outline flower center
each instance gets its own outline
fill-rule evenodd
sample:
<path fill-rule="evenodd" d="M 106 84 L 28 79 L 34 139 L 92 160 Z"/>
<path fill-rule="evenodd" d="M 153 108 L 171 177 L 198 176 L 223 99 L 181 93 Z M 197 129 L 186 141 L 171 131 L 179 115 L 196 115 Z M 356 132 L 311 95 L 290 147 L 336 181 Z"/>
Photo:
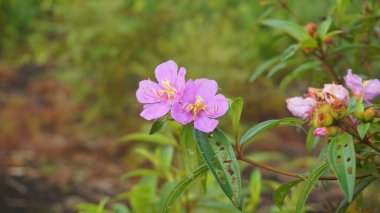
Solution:
<path fill-rule="evenodd" d="M 158 91 L 158 92 L 161 97 L 164 94 L 166 94 L 167 98 L 168 99 L 170 100 L 174 98 L 174 94 L 175 96 L 177 92 L 176 88 L 171 86 L 169 81 L 167 80 L 161 82 L 163 87 L 165 88 Z"/>
<path fill-rule="evenodd" d="M 192 111 L 191 112 L 193 113 L 193 117 L 196 117 L 202 110 L 206 110 L 207 107 L 208 106 L 203 104 L 204 100 L 199 96 L 198 95 L 196 102 L 193 104 L 189 104 L 187 107 L 188 112 Z"/>

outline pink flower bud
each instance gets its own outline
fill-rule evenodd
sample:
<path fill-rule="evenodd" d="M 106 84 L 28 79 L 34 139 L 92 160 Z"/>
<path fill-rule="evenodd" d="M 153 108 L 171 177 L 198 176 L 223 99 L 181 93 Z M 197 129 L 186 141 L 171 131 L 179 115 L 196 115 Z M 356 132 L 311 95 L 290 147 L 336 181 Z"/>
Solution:
<path fill-rule="evenodd" d="M 349 94 L 348 90 L 341 85 L 331 84 L 325 84 L 323 89 L 322 92 L 327 103 L 328 103 L 334 106 L 335 105 L 342 106 L 340 105 L 345 105 L 347 104 L 350 97 Z"/>
<path fill-rule="evenodd" d="M 307 97 L 307 98 L 298 97 L 294 97 L 286 100 L 288 109 L 293 115 L 301 118 L 305 120 L 310 118 L 312 116 L 315 106 L 316 108 L 317 102 L 317 101 L 312 98 Z"/>
<path fill-rule="evenodd" d="M 328 130 L 328 128 L 326 127 L 318 127 L 320 128 L 316 128 L 313 132 L 313 135 L 318 137 L 327 136 L 329 135 Z"/>

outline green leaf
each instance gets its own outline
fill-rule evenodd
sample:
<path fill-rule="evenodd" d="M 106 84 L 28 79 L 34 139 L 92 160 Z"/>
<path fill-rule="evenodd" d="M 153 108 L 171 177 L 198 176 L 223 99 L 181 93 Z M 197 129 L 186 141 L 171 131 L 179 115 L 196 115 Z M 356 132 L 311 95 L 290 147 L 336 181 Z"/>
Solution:
<path fill-rule="evenodd" d="M 244 133 L 240 140 L 240 144 L 244 144 L 246 143 L 254 137 L 263 132 L 269 129 L 274 127 L 287 125 L 290 126 L 296 126 L 301 127 L 301 125 L 305 122 L 302 120 L 297 118 L 293 118 L 289 117 L 289 118 L 278 119 L 274 120 L 268 120 L 258 124 L 252 127 Z"/>
<path fill-rule="evenodd" d="M 194 136 L 197 142 L 197 145 L 205 161 L 213 175 L 224 192 L 227 196 L 238 209 L 242 210 L 242 201 L 241 182 L 240 171 L 235 154 L 230 142 L 220 129 L 216 129 L 213 133 L 207 134 L 198 130 L 194 130 Z"/>
<path fill-rule="evenodd" d="M 130 211 L 126 205 L 121 203 L 117 203 L 112 206 L 113 210 L 113 213 L 130 213 Z"/>
<path fill-rule="evenodd" d="M 174 147 L 172 146 L 166 146 L 161 149 L 160 150 L 160 163 L 162 167 L 162 168 L 165 172 L 169 172 L 170 170 L 174 154 Z"/>
<path fill-rule="evenodd" d="M 377 179 L 376 177 L 370 176 L 365 178 L 364 178 L 358 181 L 357 185 L 355 187 L 353 194 L 353 198 L 355 199 L 368 185 Z M 338 213 L 343 213 L 347 212 L 347 208 L 348 208 L 351 202 L 345 198 L 340 204 L 336 210 L 335 212 Z"/>
<path fill-rule="evenodd" d="M 271 59 L 270 59 L 259 65 L 254 71 L 251 75 L 250 79 L 249 80 L 250 83 L 254 82 L 257 78 L 261 75 L 280 60 L 280 57 L 276 57 Z"/>
<path fill-rule="evenodd" d="M 255 211 L 257 206 L 260 202 L 260 197 L 262 185 L 262 179 L 260 171 L 256 169 L 251 174 L 249 183 L 250 193 L 250 197 L 249 204 L 246 208 L 246 211 L 250 212 L 254 212 Z"/>
<path fill-rule="evenodd" d="M 292 37 L 298 41 L 301 41 L 306 40 L 311 37 L 310 36 L 305 28 L 295 23 L 287 21 L 279 20 L 270 19 L 262 21 L 262 24 L 268 26 L 284 31 Z"/>
<path fill-rule="evenodd" d="M 282 185 L 279 187 L 274 191 L 273 198 L 277 207 L 281 210 L 284 202 L 284 200 L 289 192 L 291 188 L 295 186 L 302 181 L 304 180 L 302 179 L 298 179 L 294 180 Z"/>
<path fill-rule="evenodd" d="M 228 110 L 228 114 L 230 118 L 232 123 L 235 130 L 238 130 L 239 126 L 239 124 L 243 107 L 243 99 L 240 97 L 239 97 L 234 100 L 229 102 L 229 106 L 230 105 Z"/>
<path fill-rule="evenodd" d="M 320 165 L 312 171 L 310 173 L 305 183 L 304 183 L 297 202 L 296 207 L 296 212 L 298 213 L 302 212 L 303 209 L 307 199 L 309 195 L 313 189 L 319 178 L 324 171 L 328 166 L 328 162 L 324 162 L 324 163 Z"/>
<path fill-rule="evenodd" d="M 307 135 L 306 142 L 306 149 L 308 153 L 311 153 L 312 151 L 318 143 L 320 140 L 320 138 L 313 135 L 313 130 L 314 132 L 315 128 L 310 128 Z"/>
<path fill-rule="evenodd" d="M 332 19 L 331 17 L 327 17 L 323 22 L 318 25 L 318 29 L 317 30 L 319 38 L 321 38 L 323 40 L 325 39 L 329 29 L 330 29 L 330 27 L 332 23 Z"/>
<path fill-rule="evenodd" d="M 176 145 L 176 141 L 172 138 L 161 134 L 156 134 L 152 135 L 144 133 L 131 133 L 133 134 L 126 135 L 119 139 L 117 143 L 133 142 L 137 141 L 141 141 L 158 144 L 169 145 Z"/>
<path fill-rule="evenodd" d="M 380 178 L 380 172 L 379 174 L 378 167 L 376 161 L 377 154 L 369 154 L 369 155 L 365 157 L 364 164 L 364 168 L 368 170 L 374 177 Z"/>
<path fill-rule="evenodd" d="M 354 144 L 352 136 L 347 133 L 342 134 L 337 136 L 332 139 L 328 147 L 328 160 L 331 168 L 334 172 L 337 177 L 340 186 L 344 193 L 346 198 L 350 201 L 352 201 L 353 195 L 353 190 L 355 185 L 356 165 L 356 160 Z"/>
<path fill-rule="evenodd" d="M 167 120 L 167 119 L 166 115 L 165 117 L 163 117 L 159 119 L 155 120 L 155 121 L 152 125 L 151 129 L 149 133 L 151 135 L 161 130 L 165 124 Z"/>
<path fill-rule="evenodd" d="M 207 172 L 207 168 L 206 164 L 203 164 L 203 165 L 196 169 L 193 173 L 189 174 L 186 178 L 182 179 L 173 189 L 164 200 L 163 205 L 161 209 L 161 213 L 167 213 L 172 207 L 175 202 L 182 193 L 189 187 L 191 183 L 201 175 Z"/>
<path fill-rule="evenodd" d="M 286 61 L 293 56 L 294 56 L 294 55 L 299 49 L 299 44 L 292 44 L 294 45 L 290 45 L 286 50 L 284 50 L 281 56 L 281 62 L 285 62 Z"/>
<path fill-rule="evenodd" d="M 369 123 L 360 123 L 357 127 L 358 133 L 361 139 L 363 139 L 365 136 L 371 124 Z"/>
<path fill-rule="evenodd" d="M 138 176 L 153 175 L 157 175 L 158 172 L 156 170 L 146 169 L 135 169 L 137 170 L 133 170 L 126 173 L 121 176 L 121 179 L 126 180 L 129 178 Z"/>
<path fill-rule="evenodd" d="M 282 62 L 276 65 L 269 70 L 267 76 L 269 78 L 273 76 L 279 72 L 280 71 L 298 62 L 295 60 L 287 60 L 289 61 Z"/>
<path fill-rule="evenodd" d="M 320 65 L 320 62 L 318 61 L 310 61 L 312 62 L 307 62 L 299 66 L 291 73 L 286 76 L 281 82 L 279 86 L 280 90 L 284 90 L 286 86 L 298 76 L 313 68 L 314 68 Z"/>
<path fill-rule="evenodd" d="M 197 147 L 196 142 L 193 136 L 193 131 L 194 129 L 192 125 L 186 125 L 182 130 L 180 136 L 180 142 L 183 153 L 183 157 L 187 171 L 190 172 L 194 170 L 205 163 Z M 207 173 L 205 173 L 198 179 L 200 179 L 202 183 L 203 191 L 206 191 L 206 189 Z"/>

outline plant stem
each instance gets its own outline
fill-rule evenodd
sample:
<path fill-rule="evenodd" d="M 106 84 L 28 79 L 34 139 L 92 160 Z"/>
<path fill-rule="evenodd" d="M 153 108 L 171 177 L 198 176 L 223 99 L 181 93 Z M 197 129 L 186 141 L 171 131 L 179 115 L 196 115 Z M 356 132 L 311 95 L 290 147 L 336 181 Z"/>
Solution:
<path fill-rule="evenodd" d="M 377 147 L 375 143 L 370 140 L 372 139 L 366 138 L 366 140 L 364 141 L 366 145 L 370 146 L 372 148 L 378 152 L 380 153 L 380 148 L 378 146 Z"/>
<path fill-rule="evenodd" d="M 330 64 L 328 60 L 328 56 L 324 50 L 323 49 L 321 43 L 321 42 L 318 38 L 318 48 L 320 55 L 316 57 L 321 61 L 322 65 L 326 71 L 336 83 L 343 85 L 343 81 L 339 78 L 334 70 L 334 69 L 331 64 Z"/>
<path fill-rule="evenodd" d="M 253 166 L 261 168 L 275 173 L 291 177 L 302 178 L 308 178 L 306 175 L 306 177 L 296 173 L 291 172 L 284 170 L 278 169 L 271 166 L 262 164 L 252 160 L 243 156 L 238 156 L 238 160 L 244 161 L 245 162 Z M 334 176 L 323 176 L 318 179 L 320 180 L 336 180 L 338 179 Z M 371 176 L 371 174 L 362 174 L 364 175 L 360 175 L 356 176 L 356 179 L 360 179 L 366 177 Z"/>

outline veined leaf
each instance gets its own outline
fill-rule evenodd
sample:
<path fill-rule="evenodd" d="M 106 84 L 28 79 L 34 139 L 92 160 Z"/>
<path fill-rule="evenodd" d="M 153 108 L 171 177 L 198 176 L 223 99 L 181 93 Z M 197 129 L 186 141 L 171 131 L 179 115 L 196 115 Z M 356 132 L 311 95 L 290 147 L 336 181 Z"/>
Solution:
<path fill-rule="evenodd" d="M 284 90 L 287 85 L 298 76 L 313 68 L 314 68 L 320 65 L 320 62 L 318 61 L 312 61 L 303 64 L 298 67 L 291 73 L 284 78 L 281 82 L 279 86 L 280 90 Z"/>
<path fill-rule="evenodd" d="M 362 123 L 357 126 L 358 133 L 360 138 L 363 139 L 365 136 L 371 124 L 369 123 Z"/>
<path fill-rule="evenodd" d="M 252 127 L 244 133 L 240 140 L 240 144 L 245 144 L 255 136 L 256 136 L 264 131 L 274 127 L 287 125 L 290 126 L 296 126 L 300 127 L 304 122 L 303 120 L 296 118 L 282 118 L 284 119 L 268 120 L 263 122 L 256 125 Z"/>
<path fill-rule="evenodd" d="M 378 178 L 371 176 L 368 177 L 364 178 L 358 181 L 357 185 L 355 187 L 353 194 L 353 199 L 355 199 L 367 186 L 375 180 Z M 338 213 L 345 213 L 351 202 L 345 198 L 340 204 L 336 210 L 335 212 Z"/>
<path fill-rule="evenodd" d="M 324 162 L 324 163 L 320 165 L 309 174 L 308 178 L 305 183 L 304 183 L 299 197 L 296 206 L 296 213 L 300 213 L 304 207 L 304 206 L 309 195 L 313 189 L 319 178 L 324 171 L 328 166 L 328 162 Z"/>
<path fill-rule="evenodd" d="M 197 142 L 197 145 L 205 161 L 213 175 L 224 192 L 227 196 L 238 209 L 242 209 L 241 179 L 239 166 L 233 149 L 230 143 L 221 130 L 217 129 L 214 132 L 207 134 L 198 130 L 194 130 L 194 136 Z"/>
<path fill-rule="evenodd" d="M 298 41 L 308 40 L 307 39 L 311 37 L 310 36 L 305 28 L 295 23 L 289 21 L 277 20 L 272 19 L 268 19 L 263 21 L 262 24 L 284 31 L 292 37 Z"/>
<path fill-rule="evenodd" d="M 152 135 L 144 133 L 131 133 L 133 134 L 126 135 L 119 139 L 118 142 L 118 143 L 122 143 L 134 141 L 141 141 L 158 144 L 169 145 L 176 145 L 176 143 L 174 139 L 164 135 L 160 134 L 156 134 Z"/>
<path fill-rule="evenodd" d="M 313 135 L 313 131 L 316 129 L 311 127 L 308 132 L 307 134 L 306 143 L 306 149 L 308 153 L 311 153 L 312 151 L 318 143 L 320 140 L 320 138 Z"/>
<path fill-rule="evenodd" d="M 290 45 L 286 50 L 284 50 L 281 56 L 281 62 L 284 62 L 290 58 L 297 52 L 299 48 L 299 44 L 292 44 L 294 45 Z"/>
<path fill-rule="evenodd" d="M 167 120 L 167 119 L 166 115 L 165 117 L 160 118 L 154 121 L 154 123 L 152 125 L 151 129 L 149 133 L 151 135 L 161 130 L 165 124 Z"/>
<path fill-rule="evenodd" d="M 182 130 L 180 136 L 180 142 L 183 153 L 183 156 L 185 163 L 186 168 L 189 173 L 205 163 L 197 147 L 196 142 L 193 136 L 193 131 L 194 129 L 192 125 L 186 125 Z M 199 179 L 202 183 L 203 191 L 206 191 L 206 189 L 207 173 L 203 173 Z"/>
<path fill-rule="evenodd" d="M 229 101 L 229 105 L 228 114 L 230 118 L 234 128 L 236 131 L 239 127 L 239 124 L 243 107 L 243 99 L 240 97 L 232 101 Z"/>
<path fill-rule="evenodd" d="M 283 205 L 284 200 L 292 187 L 293 187 L 302 181 L 304 180 L 302 179 L 298 179 L 294 180 L 282 185 L 274 191 L 273 198 L 277 207 L 281 210 Z"/>
<path fill-rule="evenodd" d="M 318 30 L 317 28 L 319 39 L 320 37 L 323 41 L 325 39 L 329 29 L 330 29 L 330 27 L 332 23 L 332 19 L 331 17 L 327 17 L 323 22 L 318 25 Z"/>
<path fill-rule="evenodd" d="M 250 212 L 254 212 L 257 206 L 260 202 L 260 197 L 262 185 L 262 179 L 260 171 L 256 169 L 251 174 L 249 183 L 250 193 L 250 197 L 249 204 L 246 208 L 247 211 Z"/>
<path fill-rule="evenodd" d="M 173 189 L 164 200 L 163 205 L 161 209 L 161 213 L 167 213 L 172 207 L 172 206 L 178 198 L 190 185 L 193 181 L 201 175 L 207 172 L 207 168 L 206 164 L 204 164 L 201 166 L 192 173 L 190 174 L 185 178 L 180 181 Z"/>
<path fill-rule="evenodd" d="M 352 201 L 353 196 L 353 192 L 355 184 L 356 168 L 356 160 L 354 144 L 352 136 L 347 133 L 342 134 L 337 136 L 332 139 L 328 147 L 328 160 L 331 168 L 334 172 L 337 177 L 340 186 L 344 193 L 347 200 Z"/>
<path fill-rule="evenodd" d="M 251 75 L 250 79 L 249 80 L 250 83 L 254 82 L 256 79 L 275 64 L 280 61 L 280 57 L 276 57 L 271 59 L 270 59 L 259 65 L 254 71 Z"/>

